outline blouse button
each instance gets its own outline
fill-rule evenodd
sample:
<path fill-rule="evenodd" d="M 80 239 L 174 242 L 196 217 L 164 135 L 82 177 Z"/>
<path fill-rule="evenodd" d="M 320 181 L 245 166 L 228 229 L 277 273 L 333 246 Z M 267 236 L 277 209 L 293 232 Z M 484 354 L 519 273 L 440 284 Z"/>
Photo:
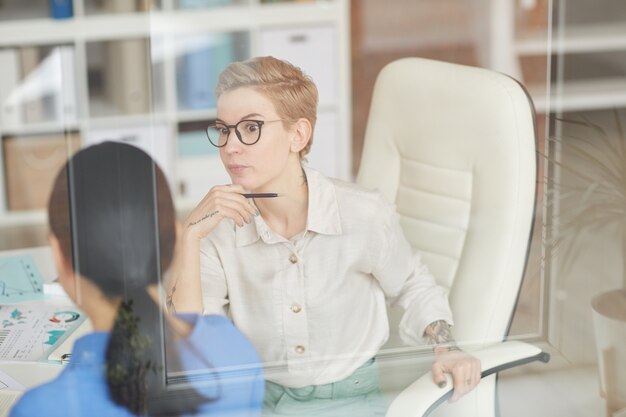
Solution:
<path fill-rule="evenodd" d="M 292 264 L 296 264 L 298 260 L 296 255 L 294 254 L 292 254 L 289 258 L 289 260 Z"/>
<path fill-rule="evenodd" d="M 302 308 L 299 304 L 295 303 L 294 302 L 291 306 L 291 310 L 292 312 L 297 314 L 298 313 L 302 310 Z"/>
<path fill-rule="evenodd" d="M 297 345 L 294 350 L 295 350 L 296 353 L 301 354 L 305 352 L 305 347 L 301 345 Z"/>

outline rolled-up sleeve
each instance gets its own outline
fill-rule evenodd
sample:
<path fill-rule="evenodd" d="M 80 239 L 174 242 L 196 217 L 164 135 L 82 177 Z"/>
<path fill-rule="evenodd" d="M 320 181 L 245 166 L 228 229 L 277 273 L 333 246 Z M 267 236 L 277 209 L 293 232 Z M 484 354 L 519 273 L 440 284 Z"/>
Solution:
<path fill-rule="evenodd" d="M 380 210 L 380 217 L 374 224 L 371 241 L 373 245 L 372 256 L 373 263 L 372 272 L 385 293 L 387 299 L 390 304 L 401 306 L 404 310 L 399 329 L 400 336 L 405 343 L 416 345 L 424 344 L 423 336 L 426 327 L 434 321 L 443 320 L 452 325 L 453 321 L 446 292 L 443 287 L 439 286 L 425 264 L 421 260 L 420 253 L 412 248 L 404 235 L 394 206 L 386 203 L 382 203 L 385 209 Z"/>
<path fill-rule="evenodd" d="M 202 294 L 203 306 L 203 314 L 207 315 L 211 314 L 228 315 L 229 302 L 227 284 L 223 266 L 221 262 L 217 251 L 213 243 L 209 239 L 205 239 L 201 242 L 200 249 L 200 270 Z"/>

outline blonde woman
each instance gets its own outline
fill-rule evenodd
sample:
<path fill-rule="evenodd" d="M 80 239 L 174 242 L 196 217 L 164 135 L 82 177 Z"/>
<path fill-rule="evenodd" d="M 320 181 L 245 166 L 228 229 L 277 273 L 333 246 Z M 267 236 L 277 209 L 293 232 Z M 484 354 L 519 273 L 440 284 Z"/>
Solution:
<path fill-rule="evenodd" d="M 325 176 L 307 166 L 304 160 L 312 145 L 318 97 L 314 83 L 300 69 L 273 57 L 263 57 L 230 64 L 218 79 L 217 121 L 206 129 L 211 146 L 216 146 L 233 184 L 214 186 L 187 218 L 182 239 L 184 259 L 171 287 L 171 301 L 176 310 L 228 314 L 238 328 L 251 339 L 266 364 L 283 364 L 285 372 L 267 375 L 264 411 L 267 415 L 385 415 L 374 357 L 389 336 L 386 302 L 396 303 L 406 309 L 400 327 L 401 336 L 409 343 L 421 344 L 425 336 L 435 345 L 436 359 L 433 365 L 434 383 L 445 385 L 444 371 L 452 373 L 456 399 L 474 388 L 480 379 L 480 361 L 458 349 L 450 336 L 451 314 L 445 294 L 403 236 L 394 207 L 384 202 L 379 193 Z M 250 193 L 278 193 L 274 198 L 248 198 Z"/>

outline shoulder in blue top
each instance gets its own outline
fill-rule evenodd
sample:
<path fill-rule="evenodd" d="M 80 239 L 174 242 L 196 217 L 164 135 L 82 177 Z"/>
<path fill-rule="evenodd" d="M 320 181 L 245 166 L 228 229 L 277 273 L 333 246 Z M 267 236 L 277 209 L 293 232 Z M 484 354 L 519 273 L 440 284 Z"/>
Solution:
<path fill-rule="evenodd" d="M 218 316 L 180 315 L 182 319 L 192 324 L 193 330 L 187 338 L 177 343 L 182 371 L 170 373 L 172 381 L 185 381 L 205 396 L 218 399 L 203 404 L 198 415 L 224 415 L 242 417 L 260 416 L 264 390 L 263 374 L 258 354 L 244 335 L 240 333 L 226 317 Z M 110 400 L 105 377 L 105 355 L 109 337 L 108 332 L 95 332 L 78 339 L 75 343 L 71 361 L 56 379 L 26 392 L 11 411 L 10 417 L 31 416 L 62 417 L 97 416 L 117 417 L 134 415 Z"/>

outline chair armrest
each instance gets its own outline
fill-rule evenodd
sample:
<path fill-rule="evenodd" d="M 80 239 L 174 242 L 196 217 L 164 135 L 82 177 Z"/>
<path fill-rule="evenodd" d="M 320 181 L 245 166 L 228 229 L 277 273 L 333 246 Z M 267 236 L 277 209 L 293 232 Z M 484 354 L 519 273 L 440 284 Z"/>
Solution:
<path fill-rule="evenodd" d="M 386 413 L 386 417 L 424 417 L 428 415 L 438 406 L 452 396 L 453 390 L 451 375 L 445 374 L 448 381 L 444 388 L 440 388 L 434 383 L 431 372 L 428 372 L 406 388 L 394 399 Z M 537 347 L 527 343 L 515 341 L 501 343 L 475 351 L 468 352 L 480 360 L 482 369 L 481 378 L 485 377 L 503 370 L 535 361 L 540 361 L 547 363 L 551 356 Z"/>

